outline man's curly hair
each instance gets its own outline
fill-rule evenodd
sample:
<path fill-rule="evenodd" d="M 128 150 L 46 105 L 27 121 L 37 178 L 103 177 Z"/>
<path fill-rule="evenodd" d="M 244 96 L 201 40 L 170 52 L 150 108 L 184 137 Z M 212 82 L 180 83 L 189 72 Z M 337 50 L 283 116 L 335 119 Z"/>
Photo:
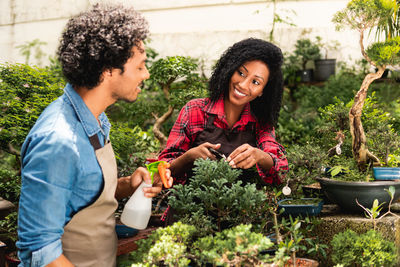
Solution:
<path fill-rule="evenodd" d="M 124 70 L 123 66 L 132 55 L 132 48 L 147 37 L 148 33 L 148 23 L 141 14 L 137 12 L 132 8 L 125 7 L 121 5 L 105 5 L 95 4 L 90 11 L 83 12 L 69 20 L 63 33 L 57 54 L 67 81 L 74 86 L 92 88 L 96 86 L 100 83 L 100 78 L 103 71 L 114 68 L 120 68 L 122 74 Z"/>
<path fill-rule="evenodd" d="M 225 51 L 217 63 L 214 69 L 209 82 L 210 97 L 213 102 L 217 101 L 221 96 L 222 93 L 225 98 L 229 92 L 229 83 L 232 76 L 237 69 L 242 65 L 247 62 L 255 60 L 259 60 L 265 63 L 268 67 L 270 73 L 268 81 L 263 90 L 263 94 L 250 102 L 252 112 L 260 123 L 266 123 L 271 126 L 275 126 L 277 122 L 281 105 L 283 90 L 283 77 L 281 68 L 283 61 L 283 56 L 280 48 L 269 42 L 260 39 L 252 38 L 248 38 L 236 43 Z"/>

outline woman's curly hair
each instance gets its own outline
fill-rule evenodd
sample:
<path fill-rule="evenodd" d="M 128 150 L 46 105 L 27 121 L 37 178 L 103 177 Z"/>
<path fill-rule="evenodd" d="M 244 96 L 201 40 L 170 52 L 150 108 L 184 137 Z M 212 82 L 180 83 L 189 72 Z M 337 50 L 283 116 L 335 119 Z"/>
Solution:
<path fill-rule="evenodd" d="M 242 65 L 247 62 L 255 60 L 259 60 L 263 62 L 268 66 L 269 72 L 269 78 L 267 83 L 263 90 L 263 94 L 250 102 L 252 112 L 260 123 L 266 123 L 271 126 L 275 126 L 277 122 L 281 105 L 283 90 L 283 77 L 281 67 L 283 60 L 283 56 L 280 48 L 269 42 L 259 39 L 253 38 L 249 38 L 236 43 L 225 51 L 217 63 L 210 79 L 209 84 L 210 97 L 213 102 L 217 101 L 222 95 L 226 98 L 229 91 L 229 83 L 232 76 L 237 69 Z"/>
<path fill-rule="evenodd" d="M 99 84 L 101 75 L 106 69 L 119 68 L 123 73 L 124 69 L 123 66 L 132 55 L 132 48 L 147 37 L 148 31 L 148 23 L 141 14 L 137 12 L 132 8 L 125 7 L 121 5 L 105 5 L 95 4 L 90 11 L 83 12 L 69 20 L 63 33 L 57 54 L 67 81 L 74 86 L 92 88 Z"/>

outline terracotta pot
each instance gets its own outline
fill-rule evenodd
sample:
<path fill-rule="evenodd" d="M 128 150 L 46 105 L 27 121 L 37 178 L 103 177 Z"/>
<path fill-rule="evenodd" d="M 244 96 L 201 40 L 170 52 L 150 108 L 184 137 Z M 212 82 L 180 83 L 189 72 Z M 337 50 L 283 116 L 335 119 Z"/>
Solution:
<path fill-rule="evenodd" d="M 319 265 L 320 264 L 316 261 L 312 259 L 302 258 L 296 258 L 296 266 L 301 267 L 318 267 Z M 291 258 L 285 265 L 285 267 L 290 267 L 294 266 Z"/>

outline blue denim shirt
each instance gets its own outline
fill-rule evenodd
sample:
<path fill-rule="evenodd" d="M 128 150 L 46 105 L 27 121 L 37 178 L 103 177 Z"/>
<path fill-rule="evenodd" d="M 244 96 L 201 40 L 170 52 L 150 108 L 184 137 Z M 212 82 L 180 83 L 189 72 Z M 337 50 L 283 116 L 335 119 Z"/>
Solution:
<path fill-rule="evenodd" d="M 19 205 L 18 232 L 19 239 L 17 245 L 21 262 L 20 266 L 45 266 L 60 256 L 62 252 L 61 237 L 64 231 L 64 227 L 78 211 L 94 202 L 100 194 L 103 188 L 103 181 L 101 168 L 97 161 L 93 148 L 88 137 L 98 134 L 102 146 L 108 138 L 111 125 L 103 112 L 99 117 L 100 125 L 81 98 L 71 86 L 67 84 L 62 95 L 45 109 L 31 130 L 26 139 L 21 150 L 22 160 L 22 185 Z"/>

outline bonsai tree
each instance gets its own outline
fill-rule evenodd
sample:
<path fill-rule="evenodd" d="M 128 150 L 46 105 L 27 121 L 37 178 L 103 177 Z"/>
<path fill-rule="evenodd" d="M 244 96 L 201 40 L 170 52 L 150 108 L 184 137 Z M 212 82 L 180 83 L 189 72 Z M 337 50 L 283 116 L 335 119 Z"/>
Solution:
<path fill-rule="evenodd" d="M 174 110 L 181 107 L 191 99 L 205 96 L 205 84 L 202 80 L 201 76 L 194 72 L 198 69 L 198 65 L 195 59 L 189 57 L 175 56 L 171 57 L 162 58 L 154 62 L 150 68 L 151 82 L 162 91 L 164 97 L 167 102 L 166 110 L 161 114 L 153 112 L 152 114 L 155 120 L 153 131 L 154 135 L 160 142 L 161 148 L 165 147 L 167 140 L 167 138 L 161 130 L 161 126 L 170 118 Z"/>
<path fill-rule="evenodd" d="M 366 50 L 364 43 L 365 31 L 370 31 L 375 27 L 382 29 L 393 26 L 396 26 L 397 20 L 392 18 L 397 18 L 397 12 L 398 6 L 396 0 L 351 0 L 345 9 L 336 13 L 332 21 L 336 24 L 338 30 L 346 26 L 359 32 L 359 42 L 362 56 L 369 64 L 377 69 L 376 73 L 368 73 L 365 77 L 359 89 L 354 98 L 354 102 L 349 112 L 349 116 L 350 130 L 352 138 L 352 152 L 355 159 L 360 170 L 365 170 L 368 163 L 372 161 L 375 165 L 380 165 L 380 160 L 368 150 L 366 144 L 367 142 L 361 119 L 364 104 L 370 84 L 375 80 L 380 78 L 388 65 L 397 65 L 400 61 L 400 37 L 387 34 L 384 41 L 372 43 Z"/>
<path fill-rule="evenodd" d="M 172 126 L 174 111 L 178 110 L 191 99 L 207 96 L 206 84 L 204 76 L 198 73 L 199 69 L 198 60 L 194 58 L 179 56 L 161 58 L 156 60 L 152 58 L 158 56 L 154 50 L 148 49 L 146 51 L 150 60 L 147 63 L 150 74 L 150 78 L 144 82 L 144 89 L 140 95 L 134 105 L 123 102 L 118 102 L 108 108 L 107 114 L 113 122 L 123 122 L 133 129 L 136 125 L 144 131 L 151 131 L 156 139 L 160 144 L 160 150 L 165 146 L 167 139 L 166 135 Z"/>
<path fill-rule="evenodd" d="M 170 206 L 175 210 L 177 216 L 182 222 L 191 224 L 202 229 L 206 232 L 219 232 L 225 229 L 236 226 L 242 223 L 247 224 L 252 223 L 256 229 L 260 231 L 264 230 L 268 221 L 268 205 L 265 189 L 257 189 L 256 183 L 244 183 L 239 177 L 241 170 L 232 168 L 227 162 L 222 159 L 218 161 L 199 159 L 194 162 L 194 174 L 189 184 L 181 185 L 176 185 L 171 189 L 172 193 L 169 197 L 168 201 Z"/>
<path fill-rule="evenodd" d="M 306 70 L 306 65 L 309 61 L 317 59 L 321 57 L 320 54 L 320 50 L 317 44 L 312 43 L 310 39 L 298 39 L 295 45 L 295 47 L 294 54 L 300 59 L 303 71 L 304 70 Z"/>

